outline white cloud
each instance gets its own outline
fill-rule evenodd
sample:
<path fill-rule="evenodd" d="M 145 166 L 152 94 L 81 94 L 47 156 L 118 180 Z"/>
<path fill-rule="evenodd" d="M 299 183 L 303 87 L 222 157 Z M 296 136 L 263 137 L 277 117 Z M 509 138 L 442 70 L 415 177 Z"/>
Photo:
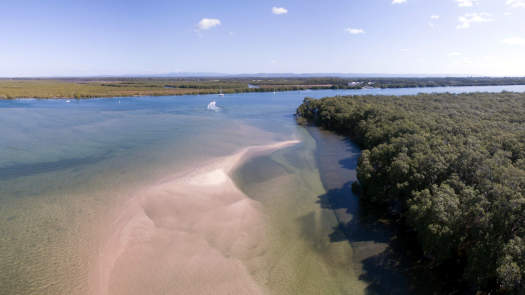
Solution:
<path fill-rule="evenodd" d="M 288 10 L 286 8 L 282 7 L 273 7 L 272 9 L 272 13 L 276 15 L 280 15 L 287 14 L 288 12 Z"/>
<path fill-rule="evenodd" d="M 363 34 L 366 32 L 362 29 L 354 28 L 348 28 L 344 30 L 350 34 L 355 35 L 359 34 Z"/>
<path fill-rule="evenodd" d="M 221 21 L 219 19 L 203 18 L 198 24 L 197 26 L 198 30 L 207 30 L 217 26 L 221 25 Z"/>
<path fill-rule="evenodd" d="M 471 7 L 478 4 L 479 0 L 456 0 L 456 3 L 457 1 L 459 7 Z"/>
<path fill-rule="evenodd" d="M 402 4 L 407 2 L 407 0 L 392 0 L 392 4 Z"/>
<path fill-rule="evenodd" d="M 525 0 L 507 0 L 506 3 L 508 5 L 512 7 L 525 7 Z"/>
<path fill-rule="evenodd" d="M 459 56 L 463 55 L 459 52 L 451 52 L 447 55 L 451 57 Z"/>
<path fill-rule="evenodd" d="M 463 16 L 459 17 L 459 22 L 460 22 L 457 26 L 458 29 L 465 29 L 470 28 L 472 23 L 482 23 L 489 22 L 493 21 L 491 14 L 482 12 L 484 13 L 467 13 Z"/>
<path fill-rule="evenodd" d="M 503 42 L 504 43 L 508 45 L 525 45 L 525 38 L 517 37 L 511 37 L 504 39 Z"/>
<path fill-rule="evenodd" d="M 436 20 L 440 19 L 440 15 L 431 15 L 431 17 L 430 18 L 434 20 Z"/>

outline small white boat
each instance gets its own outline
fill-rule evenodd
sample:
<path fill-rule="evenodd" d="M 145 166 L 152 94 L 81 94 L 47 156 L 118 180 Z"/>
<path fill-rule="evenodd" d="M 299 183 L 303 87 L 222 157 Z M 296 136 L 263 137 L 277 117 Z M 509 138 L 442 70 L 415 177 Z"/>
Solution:
<path fill-rule="evenodd" d="M 220 92 L 218 95 L 222 97 L 225 95 L 222 93 L 222 89 L 221 87 Z"/>
<path fill-rule="evenodd" d="M 221 109 L 216 105 L 216 101 L 212 101 L 208 104 L 207 109 L 213 111 L 217 112 Z"/>

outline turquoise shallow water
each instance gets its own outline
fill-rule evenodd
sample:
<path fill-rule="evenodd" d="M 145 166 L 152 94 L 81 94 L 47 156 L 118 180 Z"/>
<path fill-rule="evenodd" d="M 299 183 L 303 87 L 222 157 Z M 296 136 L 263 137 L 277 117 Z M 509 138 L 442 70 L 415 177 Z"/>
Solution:
<path fill-rule="evenodd" d="M 111 215 L 112 208 L 128 198 L 133 190 L 168 175 L 219 156 L 228 155 L 246 146 L 290 139 L 302 139 L 302 144 L 249 162 L 239 169 L 236 179 L 240 187 L 251 197 L 262 203 L 270 219 L 269 238 L 273 246 L 267 268 L 255 274 L 260 282 L 276 293 L 289 294 L 307 290 L 336 294 L 348 292 L 362 293 L 374 290 L 380 294 L 381 288 L 370 289 L 359 256 L 366 244 L 330 240 L 331 228 L 337 226 L 337 217 L 330 208 L 323 208 L 319 202 L 326 189 L 336 188 L 339 184 L 335 178 L 330 182 L 328 169 L 320 169 L 316 152 L 319 145 L 304 128 L 295 125 L 293 114 L 305 96 L 318 97 L 348 94 L 414 94 L 420 92 L 525 91 L 523 86 L 467 87 L 443 88 L 298 91 L 294 92 L 237 94 L 220 97 L 213 95 L 198 96 L 152 97 L 78 100 L 20 100 L 0 101 L 0 285 L 2 294 L 85 294 L 88 288 L 87 273 L 101 243 L 98 232 Z M 214 99 L 220 108 L 218 112 L 207 110 L 206 106 Z M 377 242 L 374 251 L 383 247 Z M 352 176 L 352 168 L 346 172 Z"/>

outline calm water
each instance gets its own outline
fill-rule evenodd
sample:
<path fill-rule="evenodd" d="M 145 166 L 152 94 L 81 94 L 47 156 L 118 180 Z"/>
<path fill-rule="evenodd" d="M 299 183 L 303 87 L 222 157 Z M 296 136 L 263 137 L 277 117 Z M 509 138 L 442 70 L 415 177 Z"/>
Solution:
<path fill-rule="evenodd" d="M 360 152 L 340 138 L 309 132 L 295 124 L 293 113 L 305 96 L 316 97 L 351 94 L 385 94 L 400 95 L 426 92 L 525 91 L 525 86 L 498 86 L 494 87 L 459 87 L 404 89 L 333 90 L 238 94 L 219 97 L 214 95 L 204 96 L 152 97 L 79 100 L 0 100 L 0 294 L 85 294 L 88 289 L 87 273 L 103 242 L 100 238 L 112 217 L 113 211 L 136 190 L 161 178 L 216 157 L 230 154 L 246 146 L 290 139 L 301 139 L 300 145 L 250 160 L 235 173 L 234 178 L 241 189 L 252 198 L 260 202 L 268 219 L 269 259 L 253 276 L 275 294 L 334 294 L 387 293 L 390 285 L 401 293 L 411 285 L 403 275 L 370 263 L 387 248 L 388 229 L 369 228 L 356 221 L 359 206 L 355 198 L 350 210 L 343 212 L 336 205 L 326 203 L 334 193 L 344 192 L 348 181 L 355 177 L 355 162 Z M 350 225 L 354 234 L 350 238 L 338 232 L 338 221 Z M 216 100 L 219 111 L 209 111 L 206 107 L 211 100 Z M 377 280 L 385 283 L 378 287 Z"/>

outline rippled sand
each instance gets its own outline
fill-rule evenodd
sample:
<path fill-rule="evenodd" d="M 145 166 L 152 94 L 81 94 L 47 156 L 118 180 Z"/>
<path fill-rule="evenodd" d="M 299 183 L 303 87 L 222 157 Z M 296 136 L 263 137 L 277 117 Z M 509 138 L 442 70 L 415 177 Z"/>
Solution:
<path fill-rule="evenodd" d="M 261 212 L 259 203 L 249 198 L 237 188 L 229 175 L 240 164 L 246 159 L 295 144 L 298 141 L 286 141 L 273 144 L 246 148 L 231 156 L 218 159 L 208 164 L 190 171 L 165 179 L 157 184 L 140 191 L 124 205 L 119 217 L 111 227 L 111 235 L 100 253 L 96 266 L 90 273 L 91 294 L 260 294 L 265 291 L 256 283 L 246 265 L 256 265 L 255 261 L 265 253 L 265 219 Z"/>

